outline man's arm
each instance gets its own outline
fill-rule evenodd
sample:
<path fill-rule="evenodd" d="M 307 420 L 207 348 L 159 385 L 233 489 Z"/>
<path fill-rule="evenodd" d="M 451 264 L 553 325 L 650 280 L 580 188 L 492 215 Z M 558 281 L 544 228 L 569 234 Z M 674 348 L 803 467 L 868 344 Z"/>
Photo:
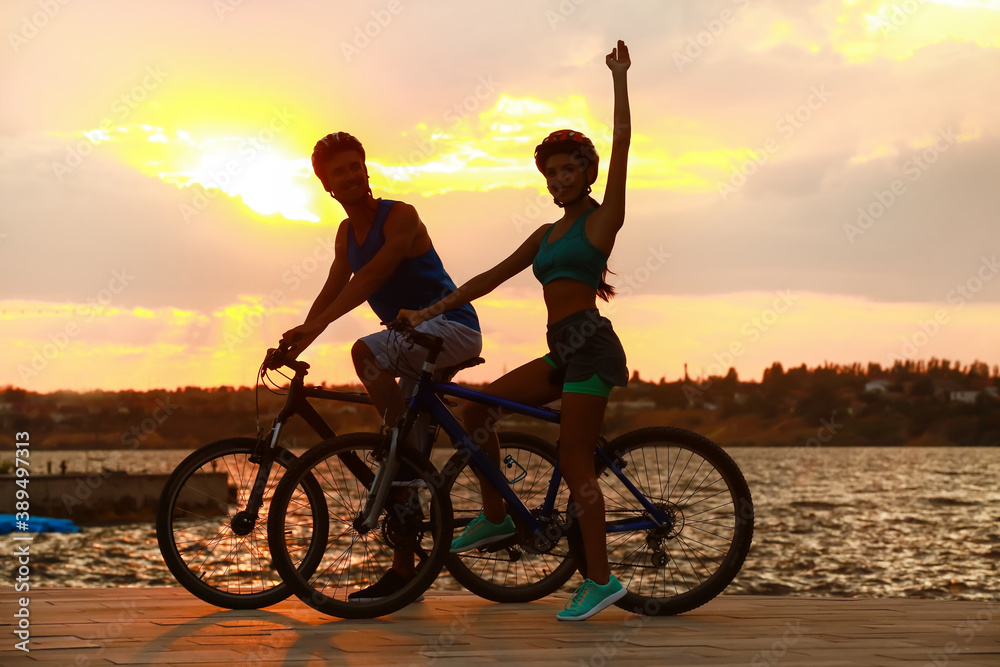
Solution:
<path fill-rule="evenodd" d="M 320 334 L 325 327 L 363 303 L 382 285 L 411 250 L 413 241 L 419 230 L 420 222 L 414 207 L 403 203 L 397 203 L 393 207 L 384 225 L 385 242 L 373 258 L 353 276 L 326 307 L 311 312 L 304 327 L 316 328 L 314 338 Z"/>
<path fill-rule="evenodd" d="M 345 220 L 338 229 L 335 245 L 335 255 L 326 282 L 316 298 L 306 317 L 306 324 L 308 324 L 334 302 L 351 279 L 352 271 L 347 256 L 347 241 L 348 225 Z M 318 331 L 313 334 L 305 335 L 296 342 L 292 350 L 293 355 L 298 355 L 312 343 L 322 331 Z"/>

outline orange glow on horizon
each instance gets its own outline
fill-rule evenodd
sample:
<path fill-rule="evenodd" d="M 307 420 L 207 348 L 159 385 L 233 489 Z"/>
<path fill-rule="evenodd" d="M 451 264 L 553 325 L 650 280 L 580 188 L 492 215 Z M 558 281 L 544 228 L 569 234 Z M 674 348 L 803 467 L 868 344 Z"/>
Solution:
<path fill-rule="evenodd" d="M 960 310 L 948 304 L 878 303 L 855 297 L 801 293 L 783 308 L 774 293 L 745 292 L 711 297 L 634 296 L 602 306 L 623 341 L 631 370 L 648 380 L 682 378 L 687 363 L 692 379 L 724 374 L 732 365 L 743 380 L 757 379 L 776 360 L 785 366 L 863 363 L 871 361 L 890 367 L 896 357 L 927 359 L 933 357 L 995 363 L 995 343 L 989 333 L 1000 328 L 1000 304 L 968 303 Z M 78 305 L 2 301 L 0 308 L 12 352 L 0 367 L 0 386 L 11 385 L 35 391 L 148 389 L 190 386 L 251 386 L 264 353 L 291 326 L 302 319 L 310 304 L 300 299 L 274 307 L 261 297 L 242 296 L 236 303 L 210 313 L 169 309 L 108 309 L 90 319 Z M 487 382 L 545 353 L 545 309 L 541 300 L 503 289 L 475 303 L 484 329 L 484 365 L 462 373 L 462 381 Z M 350 351 L 356 337 L 379 329 L 376 317 L 364 305 L 330 327 L 302 357 L 312 364 L 310 383 L 356 384 Z M 932 340 L 921 336 L 920 323 L 933 316 L 936 308 L 948 311 L 948 322 Z M 866 336 L 861 339 L 844 322 L 866 321 Z"/>

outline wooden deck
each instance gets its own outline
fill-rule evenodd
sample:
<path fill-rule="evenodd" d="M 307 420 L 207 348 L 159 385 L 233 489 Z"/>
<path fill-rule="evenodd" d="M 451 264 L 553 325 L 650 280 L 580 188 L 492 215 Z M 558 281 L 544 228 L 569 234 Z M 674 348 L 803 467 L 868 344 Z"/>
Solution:
<path fill-rule="evenodd" d="M 358 622 L 325 617 L 293 599 L 265 610 L 245 611 L 223 610 L 204 604 L 179 588 L 120 588 L 116 589 L 34 589 L 30 591 L 30 654 L 13 648 L 18 639 L 5 629 L 0 664 L 7 666 L 40 664 L 79 665 L 352 665 L 403 664 L 618 665 L 879 665 L 906 663 L 922 666 L 1000 665 L 1000 602 L 724 596 L 684 616 L 656 618 L 638 617 L 613 608 L 583 623 L 561 623 L 554 618 L 566 596 L 554 596 L 532 604 L 498 605 L 464 593 L 430 593 L 426 599 L 388 617 Z M 0 593 L 3 622 L 8 629 L 21 596 L 8 587 Z"/>

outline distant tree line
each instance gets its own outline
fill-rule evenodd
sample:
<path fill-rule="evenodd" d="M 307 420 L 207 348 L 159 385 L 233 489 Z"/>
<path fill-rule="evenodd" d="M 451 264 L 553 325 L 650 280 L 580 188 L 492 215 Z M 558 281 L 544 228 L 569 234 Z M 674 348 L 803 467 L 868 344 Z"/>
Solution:
<path fill-rule="evenodd" d="M 1000 444 L 1000 367 L 976 361 L 966 365 L 945 359 L 899 361 L 886 368 L 877 363 L 784 368 L 778 361 L 766 369 L 760 382 L 743 382 L 733 367 L 725 375 L 654 382 L 642 379 L 636 370 L 627 388 L 613 392 L 611 402 L 634 410 L 696 410 L 718 421 L 749 415 L 764 421 L 793 418 L 812 424 L 832 416 L 850 421 L 847 435 L 858 443 L 902 444 L 928 434 L 951 444 Z M 261 426 L 267 429 L 285 397 L 263 389 L 225 386 L 213 388 L 185 387 L 174 390 L 73 392 L 63 391 L 41 394 L 9 386 L 0 391 L 0 434 L 29 430 L 35 443 L 50 439 L 72 447 L 194 447 L 223 437 L 256 435 L 258 413 Z M 317 401 L 313 403 L 338 432 L 378 429 L 378 417 L 372 407 Z M 317 437 L 302 424 L 293 423 L 287 435 L 293 444 L 312 445 Z M 627 420 L 628 411 L 609 411 L 609 420 Z M 342 390 L 357 391 L 359 386 L 339 386 Z M 956 392 L 964 392 L 961 400 L 955 400 Z"/>

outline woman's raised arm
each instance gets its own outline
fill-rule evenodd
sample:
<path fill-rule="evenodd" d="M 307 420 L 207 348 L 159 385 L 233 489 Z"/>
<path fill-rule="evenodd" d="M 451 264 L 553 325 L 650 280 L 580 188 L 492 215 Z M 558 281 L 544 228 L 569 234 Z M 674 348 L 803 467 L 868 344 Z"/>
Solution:
<path fill-rule="evenodd" d="M 631 122 L 627 86 L 627 71 L 631 63 L 627 46 L 620 39 L 616 47 L 606 57 L 606 63 L 612 73 L 614 94 L 614 112 L 611 157 L 610 155 L 606 190 L 601 208 L 604 212 L 601 217 L 616 230 L 624 224 L 627 161 L 631 135 Z"/>

